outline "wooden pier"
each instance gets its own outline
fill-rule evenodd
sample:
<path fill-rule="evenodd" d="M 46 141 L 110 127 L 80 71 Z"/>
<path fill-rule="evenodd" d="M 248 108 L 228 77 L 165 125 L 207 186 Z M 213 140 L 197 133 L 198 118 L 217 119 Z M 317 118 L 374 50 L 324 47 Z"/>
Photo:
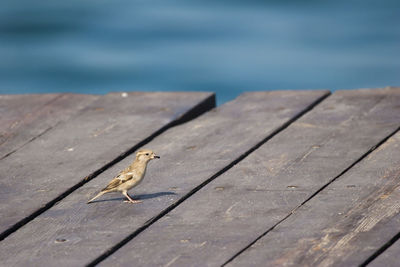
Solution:
<path fill-rule="evenodd" d="M 400 266 L 400 88 L 389 87 L 380 89 L 365 89 L 330 92 L 326 90 L 249 92 L 215 109 L 215 94 L 203 92 L 150 93 L 132 92 L 111 93 L 103 96 L 70 94 L 18 95 L 0 95 L 0 266 L 310 266 Z M 108 194 L 90 204 L 85 203 L 121 170 L 132 162 L 135 152 L 141 148 L 153 149 L 162 159 L 150 162 L 144 182 L 129 192 L 135 198 L 143 201 L 139 204 L 127 204 L 120 193 Z"/>

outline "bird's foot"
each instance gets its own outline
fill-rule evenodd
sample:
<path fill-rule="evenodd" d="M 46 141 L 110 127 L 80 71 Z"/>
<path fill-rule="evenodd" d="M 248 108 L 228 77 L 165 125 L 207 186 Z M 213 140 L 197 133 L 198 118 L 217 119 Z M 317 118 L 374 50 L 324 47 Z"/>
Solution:
<path fill-rule="evenodd" d="M 123 202 L 135 204 L 143 202 L 140 200 L 126 200 Z"/>

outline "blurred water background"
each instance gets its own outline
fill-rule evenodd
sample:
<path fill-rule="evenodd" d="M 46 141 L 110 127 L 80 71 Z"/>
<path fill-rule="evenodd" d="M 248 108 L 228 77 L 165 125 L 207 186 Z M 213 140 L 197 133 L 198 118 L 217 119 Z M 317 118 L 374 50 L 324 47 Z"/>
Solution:
<path fill-rule="evenodd" d="M 216 91 L 219 105 L 245 91 L 288 89 L 348 89 L 400 86 L 400 0 L 320 0 L 218 1 L 122 0 L 106 1 L 2 0 L 0 6 L 0 94 L 63 92 L 96 93 L 101 94 L 114 91 Z"/>

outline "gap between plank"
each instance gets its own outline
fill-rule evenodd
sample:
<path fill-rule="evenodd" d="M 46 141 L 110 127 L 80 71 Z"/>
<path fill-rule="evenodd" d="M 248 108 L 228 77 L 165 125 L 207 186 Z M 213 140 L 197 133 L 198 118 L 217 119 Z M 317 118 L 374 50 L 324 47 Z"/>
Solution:
<path fill-rule="evenodd" d="M 362 267 L 366 266 L 374 260 L 381 254 L 385 251 L 397 241 L 400 239 L 400 232 L 399 232 L 386 243 L 375 252 L 369 257 L 361 264 L 358 266 Z"/>
<path fill-rule="evenodd" d="M 17 151 L 22 148 L 26 145 L 30 143 L 36 139 L 47 133 L 49 131 L 61 123 L 59 122 L 56 123 L 56 124 L 52 126 L 45 129 L 44 131 L 33 137 L 19 147 L 11 151 L 2 157 L 1 156 L 0 160 L 4 160 L 2 159 L 6 158 Z"/>
<path fill-rule="evenodd" d="M 43 131 L 24 143 L 20 146 L 11 151 L 2 157 L 1 156 L 0 160 L 2 160 L 7 157 L 19 150 L 26 145 L 30 143 L 36 139 L 43 135 L 50 130 L 59 124 L 61 122 L 57 122 L 56 124 L 47 128 Z M 45 103 L 38 109 L 32 112 L 32 113 L 36 113 L 41 112 L 39 111 L 47 106 L 48 106 L 62 97 L 66 95 L 65 93 L 57 96 Z M 28 116 L 26 115 L 21 119 L 19 120 L 22 121 Z M 6 142 L 7 142 L 7 138 L 5 141 L 0 144 L 0 145 Z"/>
<path fill-rule="evenodd" d="M 145 145 L 151 141 L 156 137 L 172 127 L 182 124 L 190 120 L 194 119 L 204 113 L 214 108 L 216 103 L 215 94 L 212 94 L 207 98 L 197 105 L 192 108 L 182 115 L 169 123 L 165 125 L 132 147 L 101 167 L 90 174 L 84 178 L 79 182 L 62 193 L 57 197 L 45 204 L 40 208 L 28 216 L 16 223 L 12 226 L 0 234 L 0 241 L 3 240 L 26 224 L 28 223 L 52 207 L 77 189 L 96 177 L 100 174 L 119 162 L 136 151 L 136 150 Z M 46 132 L 54 127 L 54 126 L 46 130 L 42 135 Z"/>
<path fill-rule="evenodd" d="M 264 144 L 278 134 L 284 130 L 290 125 L 323 101 L 332 94 L 329 92 L 322 96 L 311 104 L 308 107 L 279 127 L 262 140 L 245 152 L 226 166 L 199 185 L 197 186 L 181 198 L 174 203 L 146 222 L 140 227 L 121 241 L 112 247 L 88 264 L 86 266 L 90 267 L 96 265 L 118 250 L 120 248 L 129 242 L 138 235 L 154 223 L 174 209 L 202 188 L 221 175 L 230 169 Z"/>
<path fill-rule="evenodd" d="M 336 180 L 347 172 L 371 153 L 384 143 L 391 137 L 397 133 L 400 129 L 399 127 L 383 139 L 377 144 L 373 146 L 365 153 L 358 159 L 349 166 L 338 175 L 332 179 L 330 181 L 315 192 L 298 206 L 295 208 L 287 215 L 254 240 L 238 252 L 223 264 L 220 266 L 225 266 L 236 258 L 253 245 L 259 240 L 273 230 L 280 224 L 282 223 L 298 210 L 300 208 Z M 389 246 L 394 243 L 394 241 L 385 248 L 386 244 L 379 250 L 373 254 L 370 258 L 376 256 L 369 261 L 370 262 L 381 253 Z M 396 235 L 397 239 L 396 240 L 400 238 L 400 233 Z M 388 242 L 390 243 L 392 241 L 392 240 Z M 365 265 L 360 265 L 363 266 Z"/>

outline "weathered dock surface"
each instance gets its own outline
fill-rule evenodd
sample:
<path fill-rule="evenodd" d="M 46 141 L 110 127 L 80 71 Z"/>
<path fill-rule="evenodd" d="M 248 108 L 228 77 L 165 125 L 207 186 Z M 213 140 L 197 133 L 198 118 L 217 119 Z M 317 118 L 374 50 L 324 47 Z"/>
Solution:
<path fill-rule="evenodd" d="M 207 93 L 187 94 L 159 93 L 154 94 L 146 93 L 133 93 L 129 94 L 110 94 L 99 98 L 87 106 L 70 119 L 30 142 L 1 160 L 0 165 L 1 180 L 0 225 L 1 237 L 27 217 L 41 209 L 72 189 L 78 184 L 87 181 L 99 173 L 108 165 L 141 145 L 143 141 L 153 136 L 179 119 L 185 117 L 190 116 L 190 112 L 197 112 L 200 105 L 210 109 L 214 104 L 213 95 Z M 18 203 L 18 208 L 9 208 Z"/>
<path fill-rule="evenodd" d="M 4 158 L 52 128 L 58 123 L 68 119 L 75 114 L 86 105 L 97 98 L 97 96 L 91 95 L 67 94 L 48 94 L 44 95 L 0 95 L 0 129 L 0 159 Z"/>
<path fill-rule="evenodd" d="M 258 92 L 243 94 L 233 101 L 213 109 L 216 102 L 212 93 L 115 93 L 104 96 L 94 96 L 66 94 L 0 97 L 1 124 L 0 167 L 0 232 L 0 266 L 81 266 L 98 264 L 104 266 L 350 266 L 358 265 L 396 266 L 399 249 L 400 221 L 400 88 L 384 88 L 371 90 L 336 91 L 331 96 L 327 90 Z M 130 193 L 144 202 L 139 204 L 126 204 L 119 193 L 106 195 L 92 204 L 85 203 L 118 172 L 132 161 L 135 151 L 142 147 L 153 149 L 162 159 L 151 163 L 144 182 Z"/>

